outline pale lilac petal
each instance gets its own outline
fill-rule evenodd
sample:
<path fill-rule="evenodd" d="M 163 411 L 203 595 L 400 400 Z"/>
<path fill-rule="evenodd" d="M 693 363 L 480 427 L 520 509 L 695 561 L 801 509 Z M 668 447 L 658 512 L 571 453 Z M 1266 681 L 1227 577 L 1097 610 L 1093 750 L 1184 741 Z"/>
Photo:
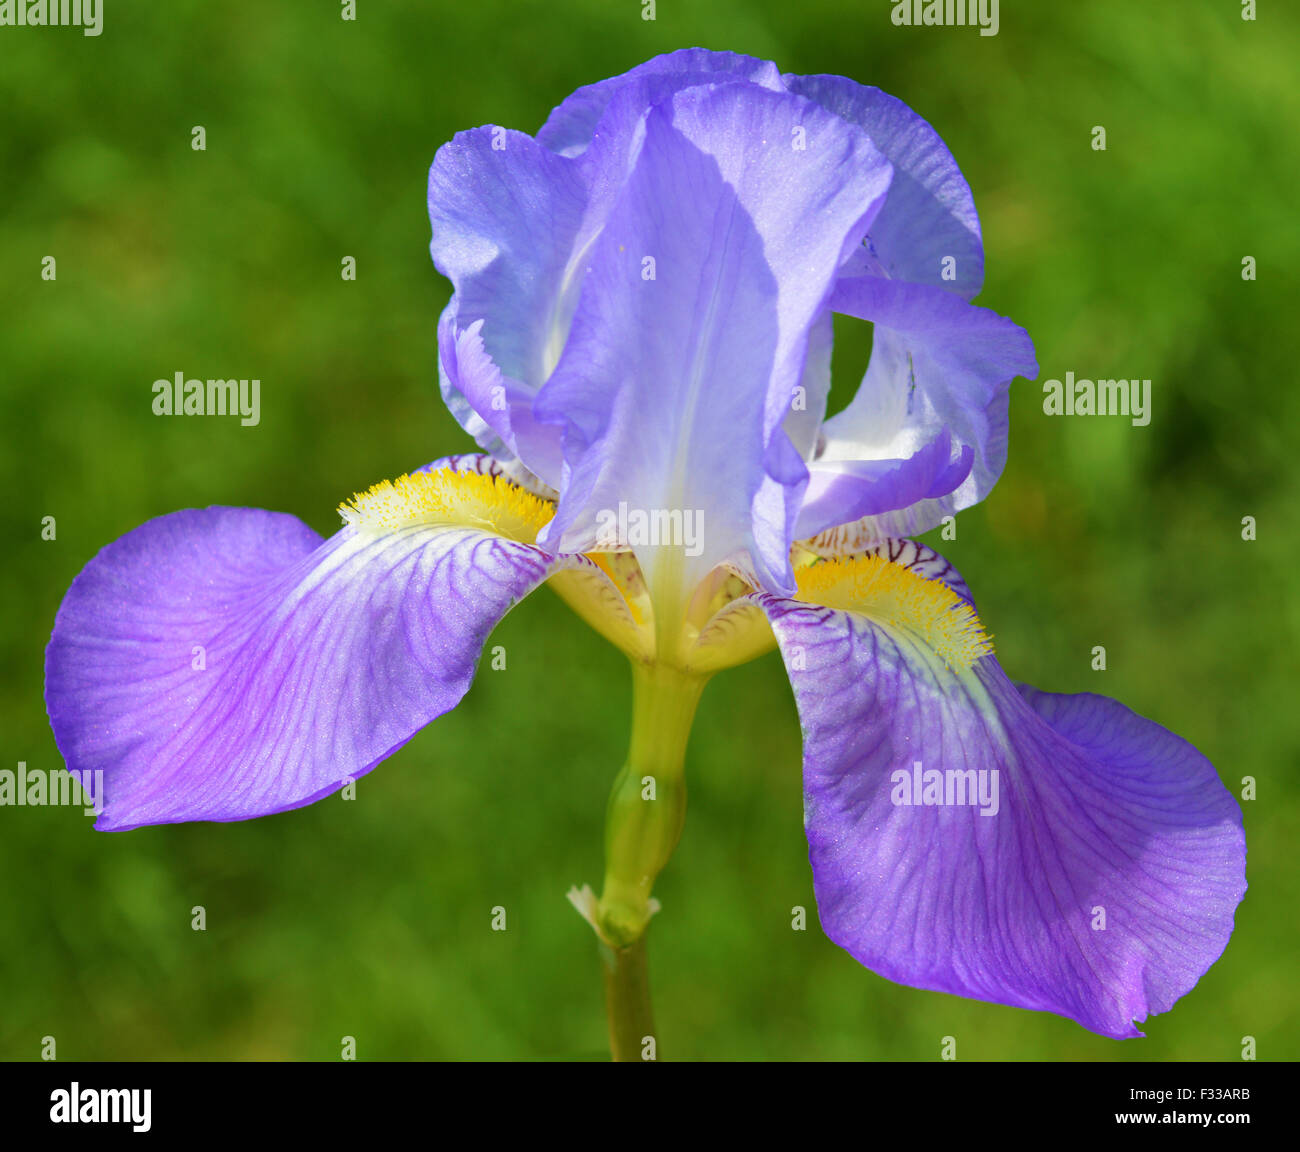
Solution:
<path fill-rule="evenodd" d="M 792 576 L 784 558 L 791 536 L 866 517 L 878 534 L 921 532 L 982 498 L 1000 475 L 1006 449 L 1006 386 L 1016 373 L 1037 372 L 1027 336 L 991 313 L 961 307 L 982 283 L 981 233 L 969 187 L 938 133 L 900 101 L 844 78 L 783 76 L 763 59 L 696 49 L 658 56 L 630 72 L 578 90 L 553 112 L 536 140 L 492 127 L 461 134 L 438 153 L 429 182 L 434 260 L 457 289 L 440 325 L 441 377 L 445 402 L 481 446 L 536 487 L 565 494 L 543 542 L 570 551 L 597 541 L 596 521 L 620 508 L 708 517 L 706 553 L 690 569 L 727 560 L 770 589 L 790 590 Z M 837 248 L 837 286 L 830 307 L 876 323 L 874 356 L 854 403 L 822 429 L 829 378 L 830 327 L 821 252 Z M 648 282 L 664 285 L 665 270 L 676 274 L 677 298 L 660 314 Z M 713 484 L 706 493 L 684 491 L 687 461 Z M 793 142 L 820 114 L 822 142 Z M 724 369 L 728 384 L 699 387 L 702 371 Z M 626 461 L 627 485 L 612 476 L 614 459 Z M 762 185 L 749 169 L 764 151 Z M 736 227 L 723 242 L 715 228 L 728 220 Z M 653 281 L 644 280 L 646 259 L 659 263 Z M 723 439 L 739 447 L 729 458 L 717 448 Z M 828 171 L 827 156 L 837 157 L 844 172 Z M 721 320 L 728 328 L 717 341 L 709 335 Z"/>
<path fill-rule="evenodd" d="M 536 389 L 504 376 L 486 351 L 481 334 L 483 320 L 476 320 L 466 329 L 455 328 L 455 309 L 449 306 L 439 324 L 439 342 L 443 399 L 461 424 L 489 454 L 504 463 L 515 462 L 517 470 L 551 488 L 560 482 L 563 465 L 559 429 L 537 423 L 532 412 Z"/>
<path fill-rule="evenodd" d="M 831 311 L 826 308 L 809 329 L 807 353 L 799 391 L 784 421 L 783 427 L 796 453 L 804 461 L 811 460 L 816 453 L 831 387 L 831 365 L 834 331 Z"/>
<path fill-rule="evenodd" d="M 637 165 L 592 252 L 564 358 L 534 405 L 539 419 L 565 426 L 566 488 L 542 543 L 562 551 L 582 551 L 598 539 L 599 516 L 624 504 L 633 509 L 699 510 L 707 516 L 703 551 L 689 563 L 700 574 L 726 558 L 752 556 L 764 583 L 789 588 L 788 543 L 807 470 L 782 427 L 804 372 L 810 332 L 817 324 L 846 246 L 859 237 L 888 186 L 889 170 L 862 133 L 808 102 L 748 85 L 691 88 L 648 112 Z"/>
<path fill-rule="evenodd" d="M 966 480 L 972 469 L 974 453 L 967 445 L 954 447 L 946 426 L 934 438 L 906 459 L 831 460 L 813 462 L 809 467 L 810 478 L 795 530 L 796 539 L 818 534 L 828 528 L 869 519 L 873 522 L 896 510 L 908 510 L 927 501 L 937 501 L 955 491 Z"/>
<path fill-rule="evenodd" d="M 558 157 L 522 133 L 487 127 L 461 133 L 439 150 L 429 173 L 428 196 L 434 263 L 456 289 L 439 326 L 443 398 L 459 421 L 486 448 L 500 454 L 503 446 L 554 487 L 560 476 L 547 474 L 550 459 L 558 460 L 557 430 L 537 432 L 538 444 L 517 444 L 509 426 L 510 407 L 502 408 L 498 398 L 527 403 L 549 376 L 563 346 L 578 286 L 573 269 L 590 224 L 591 190 L 583 165 Z"/>
<path fill-rule="evenodd" d="M 983 256 L 980 226 L 971 191 L 948 147 L 929 123 L 901 101 L 879 90 L 838 75 L 784 76 L 788 89 L 812 100 L 864 129 L 894 167 L 895 176 L 884 206 L 871 226 L 865 252 L 880 273 L 894 279 L 936 286 L 970 299 L 979 292 L 983 279 Z"/>
<path fill-rule="evenodd" d="M 955 488 L 910 504 L 896 503 L 875 517 L 879 536 L 915 535 L 937 525 L 942 519 L 983 499 L 998 480 L 1006 461 L 1009 382 L 1017 375 L 1033 378 L 1038 370 L 1031 339 L 1018 325 L 986 309 L 973 306 L 940 289 L 864 276 L 839 280 L 831 301 L 832 309 L 875 322 L 872 356 L 864 381 L 849 406 L 825 423 L 824 445 L 814 465 L 828 466 L 841 461 L 910 460 L 944 434 L 951 437 L 951 461 L 954 467 L 968 451 L 974 455 L 964 478 Z M 827 520 L 838 512 L 827 503 L 816 518 L 821 527 L 855 518 L 852 508 L 843 508 L 843 521 Z"/>
<path fill-rule="evenodd" d="M 782 90 L 782 80 L 778 68 L 770 62 L 730 52 L 718 52 L 695 48 L 660 55 L 621 75 L 579 88 L 555 109 L 537 135 L 538 142 L 552 151 L 568 156 L 578 155 L 588 147 L 612 101 L 619 96 L 645 110 L 686 87 L 740 80 L 751 82 L 774 91 Z"/>

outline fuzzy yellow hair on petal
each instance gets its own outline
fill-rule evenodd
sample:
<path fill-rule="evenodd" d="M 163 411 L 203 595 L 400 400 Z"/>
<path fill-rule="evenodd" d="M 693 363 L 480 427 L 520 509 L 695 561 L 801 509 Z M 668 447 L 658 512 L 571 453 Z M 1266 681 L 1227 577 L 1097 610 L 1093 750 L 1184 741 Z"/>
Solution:
<path fill-rule="evenodd" d="M 443 469 L 404 475 L 393 481 L 384 480 L 338 506 L 344 521 L 360 530 L 381 533 L 416 527 L 441 525 L 477 528 L 514 540 L 531 543 L 554 514 L 554 505 L 501 476 Z"/>
<path fill-rule="evenodd" d="M 992 641 L 973 608 L 943 581 L 922 576 L 908 568 L 877 555 L 865 555 L 824 561 L 796 570 L 798 600 L 865 615 L 885 627 L 904 630 L 920 640 L 951 668 L 959 673 L 967 671 L 975 661 L 993 651 Z"/>

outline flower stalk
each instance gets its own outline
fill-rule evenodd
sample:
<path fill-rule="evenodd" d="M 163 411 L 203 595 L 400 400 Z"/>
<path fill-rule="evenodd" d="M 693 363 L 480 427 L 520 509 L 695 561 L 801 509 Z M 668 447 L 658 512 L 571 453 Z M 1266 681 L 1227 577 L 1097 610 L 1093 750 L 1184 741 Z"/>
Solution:
<path fill-rule="evenodd" d="M 685 750 L 696 708 L 707 677 L 664 664 L 633 662 L 633 723 L 627 758 L 613 785 L 606 814 L 606 867 L 603 889 L 589 916 L 601 940 L 612 1053 L 615 1060 L 644 1059 L 645 1040 L 653 1035 L 646 957 L 645 931 L 658 905 L 651 895 L 654 882 L 678 844 L 685 818 L 686 790 L 684 775 Z"/>
<path fill-rule="evenodd" d="M 611 1053 L 614 1062 L 643 1061 L 658 1058 L 648 976 L 646 938 L 644 933 L 627 947 L 615 949 L 602 942 L 600 946 Z"/>

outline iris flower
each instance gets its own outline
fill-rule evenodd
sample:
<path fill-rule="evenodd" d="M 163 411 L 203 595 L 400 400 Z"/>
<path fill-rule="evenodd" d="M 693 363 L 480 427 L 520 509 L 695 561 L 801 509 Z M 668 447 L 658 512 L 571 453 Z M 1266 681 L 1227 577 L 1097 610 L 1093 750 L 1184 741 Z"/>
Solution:
<path fill-rule="evenodd" d="M 770 62 L 694 49 L 664 56 L 566 98 L 535 137 L 491 126 L 461 133 L 437 152 L 427 185 L 434 264 L 455 288 L 438 328 L 442 397 L 482 452 L 443 458 L 344 502 L 342 529 L 326 540 L 288 514 L 223 506 L 177 512 L 146 523 L 103 549 L 76 578 L 59 611 L 47 655 L 47 706 L 58 745 L 73 775 L 104 772 L 102 829 L 253 818 L 310 804 L 369 771 L 464 697 L 488 635 L 514 604 L 545 582 L 632 660 L 632 744 L 607 808 L 605 889 L 569 894 L 603 941 L 614 1055 L 632 1057 L 652 1028 L 645 988 L 645 928 L 657 906 L 650 889 L 682 832 L 684 747 L 701 689 L 712 674 L 780 647 L 803 728 L 804 815 L 819 918 L 826 934 L 871 970 L 902 984 L 1064 1015 L 1117 1039 L 1188 992 L 1225 948 L 1245 886 L 1242 814 L 1207 759 L 1180 738 L 1101 695 L 1056 695 L 1013 683 L 1002 670 L 962 576 L 914 537 L 987 496 L 1006 462 L 1009 381 L 1038 372 L 1030 339 L 1016 324 L 970 302 L 983 283 L 982 240 L 970 189 L 937 132 L 899 100 L 841 77 L 783 75 Z M 852 403 L 826 420 L 834 312 L 873 323 L 873 353 Z"/>

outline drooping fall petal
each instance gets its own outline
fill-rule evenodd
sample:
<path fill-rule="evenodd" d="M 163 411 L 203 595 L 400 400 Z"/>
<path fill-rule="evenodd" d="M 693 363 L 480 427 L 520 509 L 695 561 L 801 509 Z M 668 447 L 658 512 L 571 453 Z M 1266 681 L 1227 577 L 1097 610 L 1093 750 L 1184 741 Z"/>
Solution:
<path fill-rule="evenodd" d="M 591 564 L 579 557 L 553 558 L 524 540 L 550 516 L 549 506 L 488 469 L 483 475 L 472 457 L 371 490 L 348 506 L 351 522 L 327 541 L 292 516 L 259 510 L 221 507 L 181 511 L 148 522 L 103 549 L 77 577 L 61 606 L 46 656 L 46 702 L 58 746 L 74 776 L 103 771 L 106 804 L 96 826 L 109 831 L 175 821 L 247 819 L 308 804 L 368 771 L 462 699 L 489 632 L 517 601 L 558 570 Z"/>
<path fill-rule="evenodd" d="M 825 933 L 872 970 L 899 983 L 1069 1016 L 1095 1032 L 1118 1038 L 1140 1035 L 1133 1025 L 1185 995 L 1225 948 L 1245 886 L 1241 811 L 1206 758 L 1184 740 L 1104 696 L 1059 696 L 1011 684 L 992 654 L 971 603 L 932 575 L 946 563 L 929 549 L 891 541 L 874 552 L 806 569 L 798 600 L 760 597 L 787 663 L 804 732 L 805 819 L 819 912 Z"/>

